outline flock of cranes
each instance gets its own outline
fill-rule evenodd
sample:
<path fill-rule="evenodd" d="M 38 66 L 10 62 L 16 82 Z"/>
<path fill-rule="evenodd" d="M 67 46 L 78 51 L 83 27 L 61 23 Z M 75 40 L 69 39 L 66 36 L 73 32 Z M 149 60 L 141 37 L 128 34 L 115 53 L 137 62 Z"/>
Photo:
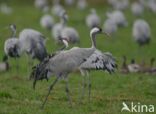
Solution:
<path fill-rule="evenodd" d="M 44 13 L 40 20 L 40 24 L 42 28 L 46 29 L 50 32 L 54 42 L 58 44 L 62 44 L 64 47 L 54 53 L 49 54 L 46 48 L 46 38 L 43 34 L 36 30 L 30 28 L 26 28 L 21 31 L 17 38 L 16 31 L 16 25 L 12 23 L 9 27 L 11 30 L 11 36 L 6 40 L 4 44 L 4 48 L 5 56 L 3 57 L 3 61 L 0 65 L 0 72 L 3 71 L 8 70 L 9 68 L 8 58 L 15 58 L 18 62 L 18 58 L 23 54 L 25 54 L 32 59 L 37 59 L 40 63 L 34 66 L 31 73 L 30 78 L 34 80 L 33 85 L 34 89 L 38 80 L 49 79 L 53 74 L 56 78 L 50 86 L 46 97 L 43 103 L 42 108 L 43 108 L 47 100 L 50 93 L 55 85 L 60 79 L 64 79 L 66 82 L 66 86 L 65 88 L 70 105 L 72 104 L 68 84 L 68 75 L 75 71 L 75 70 L 79 70 L 84 77 L 89 75 L 88 71 L 93 70 L 102 70 L 107 71 L 110 73 L 114 72 L 117 67 L 116 61 L 112 54 L 108 52 L 104 52 L 100 51 L 97 47 L 96 40 L 97 34 L 104 34 L 108 37 L 116 37 L 115 33 L 122 27 L 126 28 L 129 24 L 123 11 L 128 8 L 130 3 L 129 0 L 108 0 L 109 5 L 113 7 L 113 11 L 106 12 L 106 19 L 103 24 L 102 29 L 100 28 L 102 20 L 96 11 L 96 9 L 92 8 L 90 13 L 86 16 L 86 25 L 90 31 L 90 37 L 92 45 L 88 48 L 74 47 L 70 49 L 67 49 L 71 43 L 72 44 L 79 43 L 81 40 L 79 33 L 74 27 L 68 26 L 68 16 L 67 12 L 59 0 L 53 0 L 52 13 L 61 20 L 56 23 L 52 15 L 48 13 L 49 9 L 47 0 L 35 0 L 35 7 L 39 9 Z M 150 25 L 144 19 L 140 19 L 143 14 L 144 10 L 148 7 L 151 11 L 156 12 L 156 6 L 152 4 L 156 5 L 156 1 L 152 0 L 147 1 L 145 0 L 139 0 L 131 4 L 131 10 L 133 15 L 139 18 L 135 20 L 132 30 L 132 35 L 134 39 L 139 46 L 143 46 L 150 43 L 151 39 L 151 32 Z M 130 64 L 126 64 L 126 55 L 123 58 L 123 63 L 120 72 L 123 73 L 141 72 L 144 73 L 156 74 L 156 68 L 153 66 L 154 58 L 151 58 L 151 64 L 147 67 L 143 64 L 137 64 L 133 58 Z M 79 9 L 84 10 L 88 5 L 86 0 L 78 0 L 77 5 Z M 75 0 L 65 0 L 65 4 L 68 6 L 72 6 L 75 2 Z M 91 82 L 89 77 L 88 86 L 89 99 L 90 99 L 91 87 Z"/>
<path fill-rule="evenodd" d="M 21 56 L 21 54 L 25 53 L 31 57 L 33 59 L 35 58 L 39 60 L 40 61 L 41 61 L 47 56 L 47 52 L 45 46 L 45 39 L 43 35 L 39 32 L 35 30 L 31 29 L 26 29 L 22 30 L 19 34 L 19 38 L 16 37 L 16 25 L 12 24 L 11 26 L 10 24 L 10 28 L 12 32 L 12 33 L 11 37 L 6 40 L 4 46 L 4 48 L 5 56 L 10 57 L 17 58 Z"/>

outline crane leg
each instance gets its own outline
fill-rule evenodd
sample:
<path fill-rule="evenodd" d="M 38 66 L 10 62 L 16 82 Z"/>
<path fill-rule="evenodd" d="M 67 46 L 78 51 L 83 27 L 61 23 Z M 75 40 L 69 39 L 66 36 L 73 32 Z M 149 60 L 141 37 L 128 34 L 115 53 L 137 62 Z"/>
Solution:
<path fill-rule="evenodd" d="M 58 75 L 57 77 L 51 85 L 50 85 L 48 93 L 46 96 L 44 101 L 41 107 L 41 109 L 43 109 L 46 102 L 50 93 L 52 90 L 55 84 L 56 84 L 60 77 Z"/>
<path fill-rule="evenodd" d="M 33 65 L 33 60 L 29 55 L 25 55 L 27 56 L 28 65 L 27 70 L 27 75 L 29 76 L 32 68 L 31 68 Z"/>
<path fill-rule="evenodd" d="M 27 60 L 27 65 L 28 63 L 27 70 L 27 75 L 29 76 L 30 71 L 31 67 L 30 69 L 30 63 L 29 65 L 30 61 L 30 57 L 27 55 L 26 54 Z"/>
<path fill-rule="evenodd" d="M 81 102 L 81 101 L 84 97 L 85 93 L 85 89 L 87 85 L 86 82 L 86 76 L 83 76 L 82 89 L 82 93 L 80 99 L 80 104 Z"/>
<path fill-rule="evenodd" d="M 29 73 L 30 73 L 32 69 L 31 68 L 34 64 L 33 60 L 30 56 L 29 58 L 28 64 L 29 68 Z"/>
<path fill-rule="evenodd" d="M 66 81 L 66 85 L 65 89 L 68 99 L 70 107 L 71 105 L 72 107 L 72 103 L 70 95 L 69 87 L 68 82 L 68 78 L 66 78 L 65 81 Z"/>
<path fill-rule="evenodd" d="M 16 63 L 16 67 L 17 75 L 19 72 L 19 64 L 18 59 L 19 58 L 15 57 Z"/>
<path fill-rule="evenodd" d="M 89 89 L 88 93 L 89 97 L 88 95 L 89 99 L 89 103 L 90 102 L 91 90 L 91 80 L 89 74 L 88 76 L 88 89 Z"/>

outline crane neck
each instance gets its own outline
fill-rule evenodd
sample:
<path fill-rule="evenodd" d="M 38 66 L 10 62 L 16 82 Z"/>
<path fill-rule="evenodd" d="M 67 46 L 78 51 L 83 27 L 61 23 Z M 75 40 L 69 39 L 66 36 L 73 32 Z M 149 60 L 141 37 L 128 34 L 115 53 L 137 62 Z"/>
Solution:
<path fill-rule="evenodd" d="M 11 37 L 16 37 L 16 29 L 15 29 L 10 30 L 12 31 Z"/>
<path fill-rule="evenodd" d="M 96 33 L 91 33 L 90 35 L 92 44 L 92 48 L 96 48 Z"/>
<path fill-rule="evenodd" d="M 63 14 L 60 19 L 61 19 L 61 24 L 64 26 L 66 26 L 67 22 L 67 20 L 65 16 Z"/>

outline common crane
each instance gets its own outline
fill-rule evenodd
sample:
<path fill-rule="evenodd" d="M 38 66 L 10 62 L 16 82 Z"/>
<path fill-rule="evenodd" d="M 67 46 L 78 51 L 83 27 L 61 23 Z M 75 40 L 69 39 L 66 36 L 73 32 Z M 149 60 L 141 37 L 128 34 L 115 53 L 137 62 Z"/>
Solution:
<path fill-rule="evenodd" d="M 108 2 L 114 9 L 119 10 L 126 10 L 124 9 L 128 8 L 129 4 L 129 0 L 107 0 Z"/>
<path fill-rule="evenodd" d="M 46 29 L 51 30 L 54 24 L 54 20 L 52 16 L 48 14 L 45 14 L 41 17 L 40 22 L 41 27 Z"/>
<path fill-rule="evenodd" d="M 95 27 L 98 27 L 100 25 L 100 21 L 101 21 L 99 16 L 97 14 L 95 9 L 91 9 L 90 13 L 91 12 L 88 16 L 87 14 L 86 21 L 86 25 L 91 29 Z"/>
<path fill-rule="evenodd" d="M 54 0 L 53 3 L 52 9 L 51 10 L 52 14 L 53 14 L 59 17 L 60 16 L 62 11 L 64 11 L 64 9 L 62 5 L 60 4 L 60 0 Z"/>
<path fill-rule="evenodd" d="M 17 61 L 17 58 L 21 56 L 21 46 L 19 42 L 19 40 L 16 36 L 16 26 L 13 24 L 9 26 L 11 30 L 12 34 L 10 38 L 6 40 L 4 44 L 4 48 L 5 56 L 3 57 L 9 58 L 7 57 L 15 58 Z M 16 67 L 17 69 L 18 71 L 18 61 Z"/>
<path fill-rule="evenodd" d="M 74 43 L 79 42 L 79 35 L 77 31 L 72 27 L 66 26 L 67 20 L 68 20 L 68 16 L 65 10 L 64 12 L 63 10 L 61 18 L 61 23 L 55 25 L 52 31 L 53 35 L 53 36 L 57 43 L 58 41 L 58 44 L 60 40 L 58 39 L 62 39 L 60 38 L 64 37 L 68 38 L 68 42 L 70 43 Z"/>
<path fill-rule="evenodd" d="M 55 24 L 53 27 L 52 31 L 52 35 L 54 39 L 58 44 L 59 40 L 60 42 L 59 37 L 61 37 L 61 33 L 63 29 L 66 25 L 66 24 L 68 17 L 65 11 L 62 11 L 60 17 L 60 22 Z"/>
<path fill-rule="evenodd" d="M 113 21 L 115 20 L 110 19 L 106 19 L 103 25 L 103 28 L 105 32 L 112 36 L 116 33 L 118 28 L 115 22 Z"/>
<path fill-rule="evenodd" d="M 132 33 L 134 40 L 140 45 L 138 46 L 142 46 L 146 44 L 149 44 L 151 39 L 151 33 L 149 24 L 144 20 L 142 19 L 138 19 L 134 22 L 133 27 Z"/>
<path fill-rule="evenodd" d="M 43 10 L 45 6 L 46 7 L 48 5 L 48 1 L 46 0 L 35 0 L 35 2 L 34 3 L 36 8 Z"/>
<path fill-rule="evenodd" d="M 132 13 L 136 16 L 141 16 L 142 15 L 144 10 L 144 6 L 140 3 L 138 2 L 134 2 L 133 4 L 132 2 L 131 9 Z"/>
<path fill-rule="evenodd" d="M 86 0 L 77 0 L 77 5 L 78 9 L 83 10 L 88 6 L 86 5 L 88 5 Z"/>
<path fill-rule="evenodd" d="M 22 30 L 19 34 L 19 38 L 17 38 L 15 37 L 16 33 L 16 25 L 12 24 L 11 26 L 10 24 L 10 27 L 12 31 L 12 38 L 11 38 L 6 41 L 5 40 L 4 50 L 6 55 L 12 57 L 16 57 L 14 58 L 20 57 L 22 53 L 26 52 L 27 54 L 31 56 L 32 59 L 39 59 L 37 60 L 42 61 L 47 55 L 47 53 L 45 45 L 45 40 L 43 35 L 39 32 L 35 30 L 31 29 L 26 29 Z"/>
<path fill-rule="evenodd" d="M 114 10 L 113 12 L 108 12 L 106 13 L 107 17 L 115 22 L 118 27 L 124 27 L 128 25 L 128 23 L 123 12 L 118 10 Z"/>
<path fill-rule="evenodd" d="M 71 103 L 71 101 L 69 93 L 68 82 L 68 76 L 69 74 L 77 69 L 81 70 L 82 71 L 86 71 L 90 69 L 102 70 L 106 70 L 111 73 L 112 72 L 113 72 L 116 66 L 115 60 L 113 59 L 112 55 L 107 53 L 103 53 L 100 51 L 96 49 L 96 35 L 102 33 L 102 29 L 96 27 L 92 29 L 90 33 L 92 45 L 90 48 L 84 48 L 74 47 L 68 50 L 62 51 L 61 51 L 57 54 L 53 55 L 47 59 L 46 59 L 40 64 L 35 67 L 30 78 L 33 79 L 34 79 L 34 88 L 37 80 L 48 79 L 50 75 L 55 75 L 56 77 L 56 78 L 52 84 L 50 85 L 48 93 L 42 105 L 42 109 L 43 108 L 45 104 L 50 93 L 55 85 L 59 79 L 63 77 L 66 81 L 66 91 L 70 105 Z M 89 86 L 89 92 L 90 94 L 91 85 L 90 83 Z"/>
<path fill-rule="evenodd" d="M 74 4 L 75 0 L 65 0 L 65 4 L 68 6 L 72 6 Z"/>

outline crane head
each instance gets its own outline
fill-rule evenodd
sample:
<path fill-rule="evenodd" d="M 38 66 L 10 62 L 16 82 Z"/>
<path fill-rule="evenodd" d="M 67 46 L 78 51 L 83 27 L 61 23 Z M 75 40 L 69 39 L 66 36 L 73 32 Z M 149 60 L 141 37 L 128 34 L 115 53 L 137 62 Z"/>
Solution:
<path fill-rule="evenodd" d="M 66 21 L 68 20 L 68 16 L 66 11 L 64 10 L 63 9 L 60 15 L 61 18 Z"/>
<path fill-rule="evenodd" d="M 11 30 L 16 30 L 16 25 L 14 24 L 10 24 L 9 26 Z"/>
<path fill-rule="evenodd" d="M 58 38 L 60 42 L 62 42 L 65 46 L 65 48 L 68 48 L 69 46 L 68 42 L 70 42 L 68 37 L 64 37 L 60 36 Z"/>
<path fill-rule="evenodd" d="M 95 34 L 99 34 L 97 33 L 101 34 L 104 34 L 108 37 L 110 37 L 110 35 L 104 31 L 103 32 L 102 28 L 98 27 L 94 27 L 92 30 L 91 28 L 90 35 Z"/>

